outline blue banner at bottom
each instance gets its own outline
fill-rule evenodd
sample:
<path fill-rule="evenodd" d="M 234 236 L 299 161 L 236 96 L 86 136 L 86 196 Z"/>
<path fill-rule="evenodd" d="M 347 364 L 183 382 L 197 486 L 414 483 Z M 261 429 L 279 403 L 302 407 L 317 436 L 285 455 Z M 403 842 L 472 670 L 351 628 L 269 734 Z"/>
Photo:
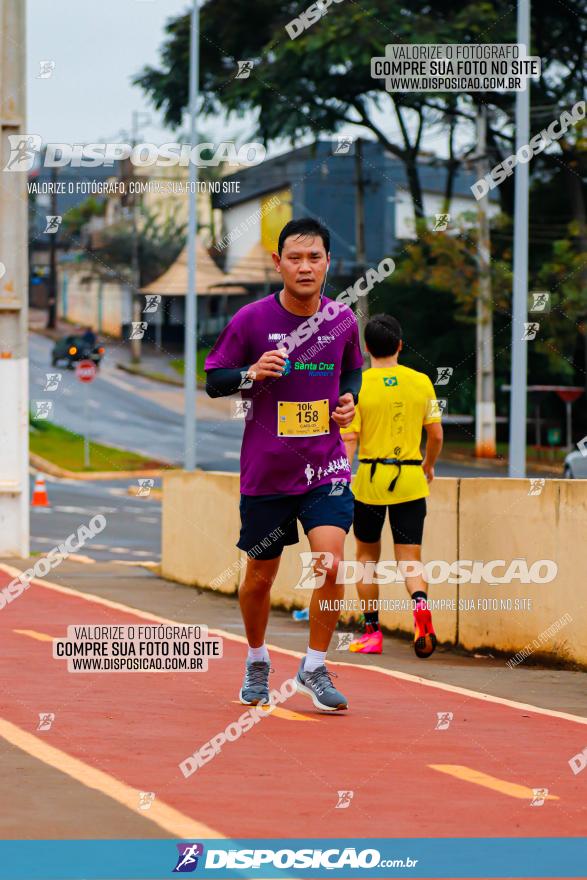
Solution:
<path fill-rule="evenodd" d="M 586 878 L 587 837 L 566 838 L 499 838 L 305 839 L 262 839 L 138 840 L 0 841 L 0 880 L 158 880 L 184 875 L 222 880 L 240 878 L 364 878 L 454 878 Z"/>

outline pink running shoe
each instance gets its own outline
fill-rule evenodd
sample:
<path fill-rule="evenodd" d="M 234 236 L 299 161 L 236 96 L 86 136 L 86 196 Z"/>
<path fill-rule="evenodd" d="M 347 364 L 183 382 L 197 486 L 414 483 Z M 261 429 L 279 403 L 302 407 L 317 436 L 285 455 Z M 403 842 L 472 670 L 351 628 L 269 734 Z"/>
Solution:
<path fill-rule="evenodd" d="M 381 654 L 382 652 L 383 639 L 381 631 L 376 631 L 374 632 L 366 633 L 357 640 L 349 644 L 349 651 L 358 653 Z"/>

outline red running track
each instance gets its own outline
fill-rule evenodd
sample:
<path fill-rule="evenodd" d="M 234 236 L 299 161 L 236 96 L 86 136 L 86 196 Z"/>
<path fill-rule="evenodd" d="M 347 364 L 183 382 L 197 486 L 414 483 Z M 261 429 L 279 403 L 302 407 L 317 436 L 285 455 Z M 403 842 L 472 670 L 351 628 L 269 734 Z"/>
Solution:
<path fill-rule="evenodd" d="M 583 779 L 571 773 L 568 760 L 585 746 L 587 731 L 584 724 L 396 677 L 364 667 L 337 665 L 338 684 L 349 700 L 350 711 L 335 715 L 320 715 L 305 696 L 294 694 L 283 707 L 304 714 L 306 721 L 268 716 L 186 780 L 177 765 L 245 711 L 235 702 L 241 683 L 245 652 L 242 642 L 225 634 L 223 659 L 210 662 L 206 673 L 67 673 L 65 661 L 52 659 L 52 643 L 14 632 L 22 629 L 64 638 L 67 625 L 149 623 L 138 610 L 121 611 L 105 606 L 95 597 L 68 594 L 34 582 L 26 593 L 0 611 L 1 716 L 36 737 L 139 790 L 156 792 L 157 799 L 229 837 L 420 837 L 581 836 L 587 824 Z M 530 802 L 430 769 L 431 764 L 462 765 L 506 782 L 533 788 L 544 787 L 559 798 L 531 808 Z M 299 659 L 287 652 L 272 648 L 272 688 L 295 675 Z M 50 731 L 37 734 L 38 714 L 51 711 L 57 716 Z M 350 809 L 335 809 L 339 790 L 355 792 Z M 454 713 L 448 730 L 435 730 L 438 711 Z M 0 588 L 11 579 L 0 571 Z"/>

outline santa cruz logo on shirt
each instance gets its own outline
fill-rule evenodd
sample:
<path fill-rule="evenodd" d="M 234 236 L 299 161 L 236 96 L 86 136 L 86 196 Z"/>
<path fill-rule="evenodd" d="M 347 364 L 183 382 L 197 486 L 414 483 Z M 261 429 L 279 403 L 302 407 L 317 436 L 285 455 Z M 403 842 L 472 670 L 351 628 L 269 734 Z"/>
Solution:
<path fill-rule="evenodd" d="M 308 362 L 296 361 L 294 364 L 294 371 L 303 371 L 312 376 L 328 377 L 332 375 L 335 369 L 335 364 L 321 361 L 322 362 Z"/>
<path fill-rule="evenodd" d="M 299 373 L 301 370 L 311 376 L 327 377 L 333 375 L 335 368 L 335 363 L 322 362 L 311 362 L 295 361 L 292 368 L 292 363 L 288 357 L 283 367 L 282 377 L 289 375 L 294 370 Z"/>

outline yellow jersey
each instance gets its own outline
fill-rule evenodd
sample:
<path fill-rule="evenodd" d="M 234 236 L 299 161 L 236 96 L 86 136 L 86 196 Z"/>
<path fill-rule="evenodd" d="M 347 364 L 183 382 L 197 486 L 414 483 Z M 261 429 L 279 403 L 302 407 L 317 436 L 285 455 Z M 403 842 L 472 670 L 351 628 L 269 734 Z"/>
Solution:
<path fill-rule="evenodd" d="M 422 458 L 420 448 L 423 426 L 441 421 L 440 409 L 431 380 L 425 374 L 401 365 L 392 367 L 370 368 L 364 372 L 360 394 L 353 422 L 340 433 L 358 433 L 359 459 L 392 458 L 407 460 L 418 460 Z M 352 485 L 355 498 L 364 503 L 386 505 L 420 499 L 429 495 L 428 484 L 421 466 L 406 466 L 402 468 L 393 492 L 388 491 L 390 483 L 399 470 L 396 465 L 378 463 L 371 480 L 371 463 L 361 463 Z"/>

